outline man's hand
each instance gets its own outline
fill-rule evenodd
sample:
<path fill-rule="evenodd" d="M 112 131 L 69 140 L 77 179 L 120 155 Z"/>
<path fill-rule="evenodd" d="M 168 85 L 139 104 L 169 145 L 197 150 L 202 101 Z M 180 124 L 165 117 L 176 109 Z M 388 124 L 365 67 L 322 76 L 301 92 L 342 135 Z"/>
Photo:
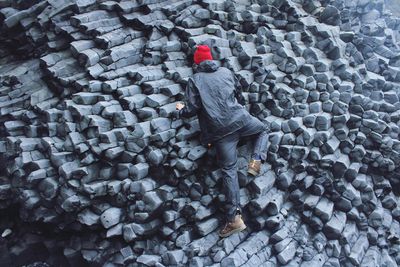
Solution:
<path fill-rule="evenodd" d="M 179 102 L 177 103 L 176 104 L 176 110 L 171 113 L 171 116 L 176 119 L 180 118 L 180 110 L 184 108 L 185 105 L 183 103 Z"/>
<path fill-rule="evenodd" d="M 179 102 L 176 104 L 176 110 L 180 110 L 183 109 L 185 105 Z"/>

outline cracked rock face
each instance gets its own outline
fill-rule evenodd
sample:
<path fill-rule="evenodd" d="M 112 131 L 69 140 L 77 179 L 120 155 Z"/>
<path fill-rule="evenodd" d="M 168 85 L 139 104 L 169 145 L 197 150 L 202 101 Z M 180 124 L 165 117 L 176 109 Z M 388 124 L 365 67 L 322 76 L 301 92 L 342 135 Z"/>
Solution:
<path fill-rule="evenodd" d="M 205 0 L 196 1 L 162 0 L 113 1 L 77 0 L 14 1 L 6 0 L 0 2 L 0 209 L 6 215 L 0 225 L 0 265 L 41 265 L 37 261 L 44 261 L 55 266 L 384 266 L 397 266 L 400 262 L 399 246 L 400 118 L 400 19 L 392 16 L 383 0 L 366 1 L 268 0 L 249 1 Z M 246 139 L 238 145 L 238 172 L 241 201 L 248 229 L 224 239 L 218 238 L 218 228 L 224 220 L 221 174 L 216 165 L 214 149 L 200 146 L 198 118 L 177 120 L 172 117 L 176 102 L 184 100 L 184 87 L 193 74 L 192 59 L 195 45 L 209 45 L 215 60 L 235 73 L 240 82 L 247 109 L 269 127 L 268 157 L 257 178 L 248 177 L 246 171 L 252 144 Z M 11 211 L 18 220 L 7 219 Z"/>

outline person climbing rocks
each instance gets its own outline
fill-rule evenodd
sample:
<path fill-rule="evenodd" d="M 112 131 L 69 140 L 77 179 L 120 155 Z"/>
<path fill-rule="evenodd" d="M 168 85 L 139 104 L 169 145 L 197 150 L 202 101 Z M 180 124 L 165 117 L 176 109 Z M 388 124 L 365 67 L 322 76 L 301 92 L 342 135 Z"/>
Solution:
<path fill-rule="evenodd" d="M 259 120 L 251 115 L 244 107 L 244 98 L 241 93 L 240 84 L 238 80 L 230 70 L 224 67 L 219 67 L 216 61 L 214 61 L 209 47 L 205 45 L 200 45 L 195 49 L 194 58 L 196 73 L 188 81 L 185 92 L 185 104 L 178 102 L 176 106 L 176 118 L 198 116 L 201 133 L 201 142 L 205 145 L 212 144 L 216 150 L 218 164 L 222 171 L 223 177 L 223 188 L 225 195 L 225 207 L 227 211 L 227 219 L 225 224 L 218 234 L 223 238 L 235 233 L 243 230 L 247 227 L 243 221 L 241 213 L 239 187 L 237 171 L 237 144 L 242 137 L 251 137 L 254 141 L 254 150 L 248 166 L 248 173 L 254 176 L 260 174 L 261 161 L 266 159 L 265 149 L 268 137 L 266 126 Z"/>

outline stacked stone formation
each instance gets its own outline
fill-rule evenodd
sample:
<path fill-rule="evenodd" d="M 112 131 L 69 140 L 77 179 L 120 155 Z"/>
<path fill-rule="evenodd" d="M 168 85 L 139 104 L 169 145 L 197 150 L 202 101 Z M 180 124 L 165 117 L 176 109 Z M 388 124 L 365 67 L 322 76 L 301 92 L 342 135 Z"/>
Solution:
<path fill-rule="evenodd" d="M 52 263 L 65 262 L 74 266 L 87 263 L 97 266 L 174 266 L 179 265 L 202 266 L 310 266 L 395 266 L 400 263 L 398 198 L 400 151 L 399 139 L 399 20 L 385 10 L 383 1 L 318 1 L 220 0 L 180 1 L 171 0 L 103 1 L 88 0 L 22 1 L 0 1 L 1 26 L 0 77 L 1 164 L 0 207 L 6 208 L 15 203 L 20 203 L 20 217 L 23 221 L 48 225 L 58 234 L 69 233 L 68 237 L 50 241 L 40 235 L 26 234 L 26 244 L 8 248 L 11 260 L 24 265 L 29 259 L 29 246 L 52 254 L 58 246 L 64 249 L 48 259 Z M 222 210 L 221 175 L 215 163 L 215 152 L 200 145 L 198 118 L 174 120 L 171 116 L 177 102 L 183 100 L 185 84 L 193 72 L 191 66 L 194 47 L 199 44 L 209 44 L 214 58 L 235 72 L 241 83 L 248 110 L 270 128 L 267 164 L 263 164 L 261 175 L 255 178 L 247 176 L 246 170 L 250 152 L 250 142 L 240 143 L 238 160 L 241 203 L 248 229 L 225 239 L 218 238 L 218 228 L 224 218 Z"/>

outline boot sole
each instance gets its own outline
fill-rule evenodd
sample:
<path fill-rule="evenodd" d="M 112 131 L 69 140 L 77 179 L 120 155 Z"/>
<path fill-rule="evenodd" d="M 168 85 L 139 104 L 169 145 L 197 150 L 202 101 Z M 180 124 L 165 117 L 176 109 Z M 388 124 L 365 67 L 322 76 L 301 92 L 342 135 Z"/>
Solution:
<path fill-rule="evenodd" d="M 249 169 L 248 172 L 250 174 L 253 176 L 256 176 L 260 173 L 255 171 L 256 170 Z"/>
<path fill-rule="evenodd" d="M 235 233 L 241 232 L 242 231 L 246 229 L 247 227 L 244 223 L 242 226 L 231 231 L 225 234 L 219 234 L 220 237 L 224 238 L 229 236 Z"/>

